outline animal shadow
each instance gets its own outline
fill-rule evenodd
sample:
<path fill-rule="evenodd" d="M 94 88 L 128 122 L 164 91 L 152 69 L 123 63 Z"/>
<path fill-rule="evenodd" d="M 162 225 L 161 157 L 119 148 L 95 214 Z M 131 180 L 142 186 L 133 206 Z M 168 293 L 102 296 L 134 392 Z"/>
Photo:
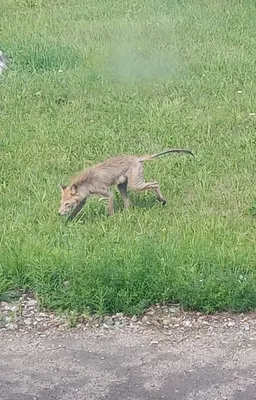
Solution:
<path fill-rule="evenodd" d="M 104 220 L 109 218 L 106 208 L 107 202 L 103 201 L 99 201 L 96 203 L 94 202 L 90 204 L 86 204 L 79 214 L 73 219 L 67 219 L 67 223 L 72 223 L 76 222 L 85 223 L 91 223 Z M 125 209 L 124 205 L 120 197 L 115 197 L 115 215 L 124 212 L 131 211 L 137 207 L 143 209 L 150 209 L 158 204 L 163 207 L 157 200 L 153 195 L 140 195 L 130 195 L 131 200 L 133 204 L 127 209 Z"/>

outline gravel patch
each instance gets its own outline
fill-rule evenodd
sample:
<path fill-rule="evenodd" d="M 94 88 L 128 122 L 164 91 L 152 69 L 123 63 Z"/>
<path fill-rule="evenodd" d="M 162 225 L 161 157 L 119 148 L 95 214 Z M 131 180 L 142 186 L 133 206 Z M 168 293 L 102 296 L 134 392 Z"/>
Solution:
<path fill-rule="evenodd" d="M 136 315 L 129 317 L 121 313 L 103 316 L 77 315 L 73 313 L 63 314 L 57 314 L 53 312 L 47 312 L 41 309 L 38 300 L 24 293 L 19 299 L 12 302 L 0 302 L 0 331 L 6 331 L 23 332 L 34 331 L 41 335 L 54 329 L 63 331 L 72 328 L 79 330 L 97 329 L 101 331 L 122 331 L 126 330 L 143 332 L 145 330 L 149 329 L 162 332 L 166 336 L 175 336 L 175 332 L 185 337 L 190 332 L 196 336 L 198 332 L 220 330 L 238 330 L 240 334 L 253 332 L 255 327 L 256 317 L 256 312 L 246 313 L 237 313 L 225 312 L 208 315 L 198 312 L 186 312 L 177 304 L 163 306 L 159 304 L 149 308 L 142 316 L 138 317 Z"/>

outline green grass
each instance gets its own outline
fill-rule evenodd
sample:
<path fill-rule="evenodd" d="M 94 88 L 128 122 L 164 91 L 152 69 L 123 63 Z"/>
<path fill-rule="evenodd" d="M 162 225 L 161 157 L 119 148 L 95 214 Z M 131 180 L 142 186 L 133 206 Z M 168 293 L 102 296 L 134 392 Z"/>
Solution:
<path fill-rule="evenodd" d="M 100 313 L 115 312 L 138 313 L 154 302 L 181 302 L 185 308 L 210 312 L 216 310 L 248 310 L 256 308 L 255 136 L 255 91 L 256 5 L 255 0 L 172 0 L 132 0 L 128 2 L 120 0 L 38 0 L 1 0 L 0 48 L 11 58 L 10 68 L 0 80 L 0 194 L 0 296 L 18 288 L 34 290 L 47 308 L 82 312 L 87 309 Z M 176 146 L 190 148 L 197 154 L 195 158 L 179 155 L 166 156 L 145 165 L 145 174 L 148 179 L 157 179 L 168 203 L 164 209 L 151 193 L 131 195 L 136 207 L 124 212 L 120 197 L 116 194 L 116 215 L 109 219 L 102 202 L 91 200 L 78 220 L 70 225 L 57 216 L 60 199 L 58 183 L 67 183 L 70 177 L 85 167 L 113 155 L 149 153 Z"/>

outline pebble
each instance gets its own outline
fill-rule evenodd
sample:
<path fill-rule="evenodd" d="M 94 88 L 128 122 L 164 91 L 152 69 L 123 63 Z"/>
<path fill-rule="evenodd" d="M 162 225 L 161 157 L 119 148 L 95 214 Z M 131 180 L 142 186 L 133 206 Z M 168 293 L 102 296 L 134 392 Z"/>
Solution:
<path fill-rule="evenodd" d="M 124 315 L 123 313 L 117 313 L 117 315 L 116 313 L 114 317 L 120 319 L 121 319 L 125 316 Z"/>
<path fill-rule="evenodd" d="M 180 312 L 180 308 L 176 307 L 169 307 L 169 312 L 172 313 L 179 313 Z"/>
<path fill-rule="evenodd" d="M 113 318 L 109 316 L 105 316 L 103 319 L 103 322 L 107 327 L 112 326 L 113 326 Z"/>
<path fill-rule="evenodd" d="M 245 323 L 244 325 L 244 329 L 245 331 L 249 331 L 250 329 L 250 327 L 248 323 Z"/>
<path fill-rule="evenodd" d="M 6 328 L 9 330 L 16 330 L 18 328 L 17 324 L 12 323 L 8 324 L 10 323 L 6 324 Z"/>
<path fill-rule="evenodd" d="M 15 305 L 11 307 L 10 310 L 10 311 L 14 312 L 18 312 L 19 310 L 19 306 L 17 305 Z"/>
<path fill-rule="evenodd" d="M 5 322 L 4 321 L 0 319 L 0 329 L 7 327 L 6 326 Z"/>
<path fill-rule="evenodd" d="M 48 314 L 43 312 L 39 312 L 38 316 L 39 314 L 39 317 L 41 317 L 43 318 L 48 317 Z"/>
<path fill-rule="evenodd" d="M 152 320 L 150 323 L 152 324 L 152 326 L 158 327 L 162 327 L 161 326 L 160 322 L 156 320 Z"/>
<path fill-rule="evenodd" d="M 36 307 L 37 305 L 37 300 L 32 299 L 28 301 L 27 304 L 28 307 Z"/>
<path fill-rule="evenodd" d="M 187 320 L 184 320 L 183 322 L 183 326 L 186 327 L 192 327 L 192 325 L 191 321 Z"/>

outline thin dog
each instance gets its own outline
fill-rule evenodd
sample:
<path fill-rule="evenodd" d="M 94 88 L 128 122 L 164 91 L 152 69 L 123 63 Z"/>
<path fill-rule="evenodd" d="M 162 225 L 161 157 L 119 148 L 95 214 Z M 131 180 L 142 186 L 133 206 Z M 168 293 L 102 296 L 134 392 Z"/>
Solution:
<path fill-rule="evenodd" d="M 186 153 L 194 156 L 191 150 L 185 149 L 169 149 L 156 154 L 140 156 L 132 156 L 126 155 L 113 157 L 86 170 L 72 180 L 70 186 L 60 185 L 61 191 L 61 204 L 58 213 L 61 216 L 69 214 L 69 220 L 74 219 L 84 205 L 89 196 L 99 196 L 104 199 L 108 200 L 107 210 L 110 216 L 114 215 L 114 199 L 113 194 L 110 188 L 113 184 L 117 186 L 126 208 L 131 205 L 131 201 L 128 196 L 127 192 L 127 188 L 139 192 L 147 190 L 153 190 L 157 198 L 163 205 L 167 203 L 161 192 L 157 181 L 146 182 L 143 175 L 143 162 L 148 161 L 165 154 L 172 153 Z"/>

